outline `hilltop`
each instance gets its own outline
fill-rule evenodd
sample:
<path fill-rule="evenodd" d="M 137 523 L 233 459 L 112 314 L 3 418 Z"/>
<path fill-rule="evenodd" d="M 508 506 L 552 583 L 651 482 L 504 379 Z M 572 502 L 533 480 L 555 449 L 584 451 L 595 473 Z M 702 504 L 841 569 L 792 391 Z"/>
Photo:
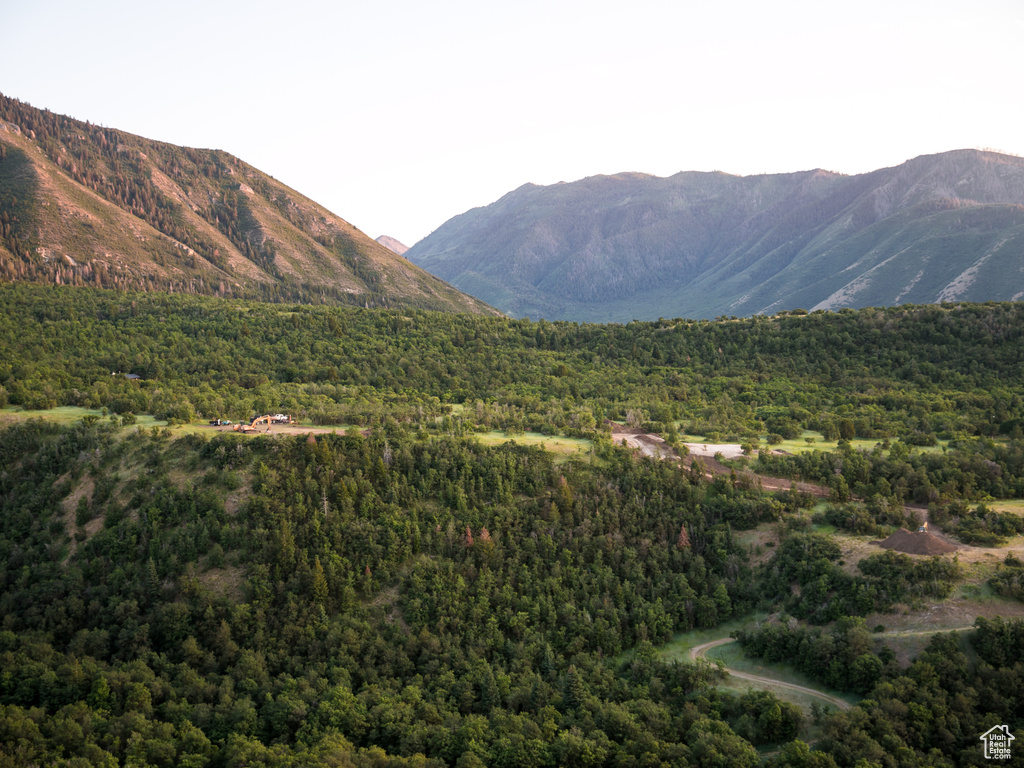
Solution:
<path fill-rule="evenodd" d="M 820 170 L 756 176 L 687 172 L 664 178 L 635 173 L 601 176 L 548 186 L 524 185 L 493 203 L 451 219 L 408 251 L 405 257 L 513 316 L 592 321 L 768 314 L 788 308 L 826 309 L 951 301 L 1017 300 L 1024 295 L 1024 275 L 1019 266 L 1024 247 L 1024 159 L 990 152 L 963 150 L 915 158 L 897 167 L 851 176 Z"/>
<path fill-rule="evenodd" d="M 193 293 L 281 301 L 342 303 L 362 306 L 413 307 L 446 311 L 494 313 L 492 309 L 409 263 L 338 216 L 226 151 L 179 147 L 51 113 L 0 94 L 0 280 Z"/>

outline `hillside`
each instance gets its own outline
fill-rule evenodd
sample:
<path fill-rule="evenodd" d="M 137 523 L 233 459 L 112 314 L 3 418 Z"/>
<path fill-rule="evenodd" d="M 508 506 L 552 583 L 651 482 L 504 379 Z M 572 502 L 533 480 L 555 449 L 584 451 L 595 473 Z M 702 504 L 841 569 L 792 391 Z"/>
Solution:
<path fill-rule="evenodd" d="M 0 281 L 25 281 L 126 289 L 157 290 L 290 301 L 343 303 L 364 306 L 407 306 L 449 311 L 493 313 L 492 309 L 400 258 L 339 217 L 257 169 L 222 151 L 177 147 L 50 113 L 0 95 Z"/>
<path fill-rule="evenodd" d="M 276 304 L 187 295 L 9 283 L 0 291 L 0 766 L 150 766 L 154 768 L 318 765 L 367 768 L 702 766 L 855 768 L 898 755 L 900 768 L 979 765 L 979 735 L 999 722 L 1020 733 L 1024 613 L 1024 396 L 1024 303 L 952 304 L 708 321 L 597 326 L 423 311 Z M 734 632 L 747 657 L 787 662 L 807 676 L 800 686 L 839 692 L 844 709 L 827 713 L 780 688 L 750 688 L 713 664 L 673 662 L 672 645 L 698 645 Z M 700 462 L 644 458 L 614 439 L 606 418 L 623 420 L 680 448 L 678 430 L 748 443 L 800 438 L 803 450 L 754 450 L 708 477 Z M 915 523 L 926 503 L 931 524 L 966 546 L 935 558 L 884 551 L 868 542 Z M 247 417 L 254 411 L 292 413 L 308 433 L 245 435 L 205 422 L 213 416 Z M 799 489 L 771 491 L 772 478 L 800 478 L 829 490 L 827 504 Z M 913 622 L 915 660 L 897 629 Z"/>
<path fill-rule="evenodd" d="M 636 173 L 594 177 L 545 187 L 526 184 L 492 204 L 454 217 L 408 251 L 405 257 L 511 315 L 589 321 L 627 321 L 633 318 L 743 316 L 792 308 L 825 309 L 950 301 L 1016 300 L 1024 296 L 1024 159 L 987 152 L 964 150 L 916 158 L 896 167 L 853 176 L 821 171 L 742 177 L 719 173 L 681 173 L 665 179 Z"/>

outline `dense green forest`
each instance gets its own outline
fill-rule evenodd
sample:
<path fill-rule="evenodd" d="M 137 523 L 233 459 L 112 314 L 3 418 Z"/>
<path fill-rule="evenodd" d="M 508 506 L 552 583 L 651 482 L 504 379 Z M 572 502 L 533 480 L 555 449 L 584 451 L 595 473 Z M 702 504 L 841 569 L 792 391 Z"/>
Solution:
<path fill-rule="evenodd" d="M 606 416 L 664 425 L 681 420 L 686 430 L 712 441 L 795 435 L 803 427 L 827 436 L 899 439 L 908 445 L 930 445 L 940 438 L 1024 436 L 1024 304 L 920 306 L 711 321 L 676 320 L 612 325 L 536 322 L 410 310 L 369 312 L 346 308 L 246 303 L 196 297 L 7 285 L 0 289 L 1 380 L 8 403 L 33 408 L 75 404 L 184 420 L 285 407 L 313 420 L 355 419 L 368 424 L 401 405 L 407 418 L 439 402 L 473 405 L 473 423 L 590 434 Z M 141 385 L 110 377 L 113 371 L 142 376 Z"/>
<path fill-rule="evenodd" d="M 272 766 L 757 766 L 963 766 L 980 764 L 978 735 L 993 725 L 1024 726 L 1024 622 L 982 618 L 964 635 L 938 635 L 908 668 L 872 639 L 859 616 L 947 596 L 964 577 L 956 560 L 883 553 L 864 559 L 851 575 L 830 536 L 813 530 L 804 494 L 766 491 L 740 477 L 639 457 L 610 440 L 606 418 L 658 430 L 674 443 L 683 432 L 749 443 L 753 466 L 829 485 L 831 525 L 875 531 L 904 523 L 904 502 L 922 500 L 971 535 L 1015 536 L 1012 523 L 983 506 L 991 498 L 1024 497 L 1022 386 L 1024 307 L 1014 304 L 919 307 L 705 322 L 674 321 L 597 326 L 450 315 L 230 302 L 186 296 L 7 286 L 0 288 L 0 399 L 23 410 L 73 404 L 107 411 L 70 424 L 8 416 L 0 431 L 0 766 Z M 740 638 L 751 655 L 795 659 L 826 684 L 864 697 L 852 710 L 817 715 L 814 745 L 799 738 L 812 725 L 807 712 L 766 692 L 728 693 L 714 664 L 669 662 L 656 650 L 679 632 L 712 628 L 757 610 L 793 617 Z M 149 413 L 178 423 L 280 410 L 314 423 L 360 425 L 331 434 L 259 437 L 138 427 L 132 417 Z M 592 448 L 568 458 L 522 444 L 482 445 L 473 433 L 491 428 L 588 437 Z M 837 449 L 779 457 L 763 445 L 796 429 L 842 437 Z M 778 547 L 757 563 L 740 534 L 769 523 L 780 532 Z M 991 590 L 1020 600 L 1021 563 L 1008 556 L 992 577 Z M 874 451 L 858 448 L 857 437 L 877 439 Z"/>

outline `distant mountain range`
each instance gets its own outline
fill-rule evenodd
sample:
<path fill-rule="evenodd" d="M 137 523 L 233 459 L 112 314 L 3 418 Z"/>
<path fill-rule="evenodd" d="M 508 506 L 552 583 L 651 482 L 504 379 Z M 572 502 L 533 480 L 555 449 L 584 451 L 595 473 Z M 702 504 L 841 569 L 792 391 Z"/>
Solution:
<path fill-rule="evenodd" d="M 376 241 L 398 255 L 403 255 L 408 249 L 408 247 L 398 240 L 392 237 L 385 235 L 376 238 Z"/>
<path fill-rule="evenodd" d="M 393 253 L 339 217 L 257 169 L 224 152 L 179 147 L 68 118 L 0 95 L 0 282 L 15 280 L 132 289 L 201 293 L 284 301 L 345 303 L 366 306 L 414 307 L 447 311 L 495 313 L 492 308 L 464 294 Z"/>
<path fill-rule="evenodd" d="M 743 177 L 725 174 L 688 172 L 664 178 L 640 174 L 601 176 L 549 186 L 524 185 L 494 203 L 454 217 L 404 254 L 408 259 L 510 315 L 586 321 L 627 321 L 634 318 L 744 316 L 793 308 L 822 309 L 963 300 L 1017 300 L 1024 297 L 1024 159 L 990 152 L 963 150 L 915 158 L 899 166 L 851 176 L 821 170 Z"/>

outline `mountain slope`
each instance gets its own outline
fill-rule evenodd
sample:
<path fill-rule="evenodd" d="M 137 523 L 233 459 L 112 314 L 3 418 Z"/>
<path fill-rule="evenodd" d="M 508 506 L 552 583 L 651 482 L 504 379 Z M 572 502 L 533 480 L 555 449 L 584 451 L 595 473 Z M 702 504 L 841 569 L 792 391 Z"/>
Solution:
<path fill-rule="evenodd" d="M 494 312 L 490 308 L 393 254 L 344 220 L 253 167 L 224 152 L 178 147 L 56 115 L 0 95 L 0 279 L 186 292 L 305 302 L 332 302 L 370 306 L 409 306 L 447 311 Z"/>
<path fill-rule="evenodd" d="M 515 316 L 618 321 L 684 316 L 746 315 L 792 307 L 825 308 L 964 300 L 1017 299 L 1024 295 L 1024 159 L 985 152 L 964 150 L 917 158 L 897 167 L 851 177 L 823 171 L 741 177 L 718 173 L 681 173 L 665 179 L 636 173 L 593 177 L 576 182 L 543 187 L 527 184 L 490 205 L 455 217 L 408 251 L 406 257 L 466 291 Z"/>
<path fill-rule="evenodd" d="M 403 255 L 409 248 L 400 241 L 387 235 L 383 235 L 376 238 L 376 242 L 386 247 L 393 252 L 399 255 Z"/>

